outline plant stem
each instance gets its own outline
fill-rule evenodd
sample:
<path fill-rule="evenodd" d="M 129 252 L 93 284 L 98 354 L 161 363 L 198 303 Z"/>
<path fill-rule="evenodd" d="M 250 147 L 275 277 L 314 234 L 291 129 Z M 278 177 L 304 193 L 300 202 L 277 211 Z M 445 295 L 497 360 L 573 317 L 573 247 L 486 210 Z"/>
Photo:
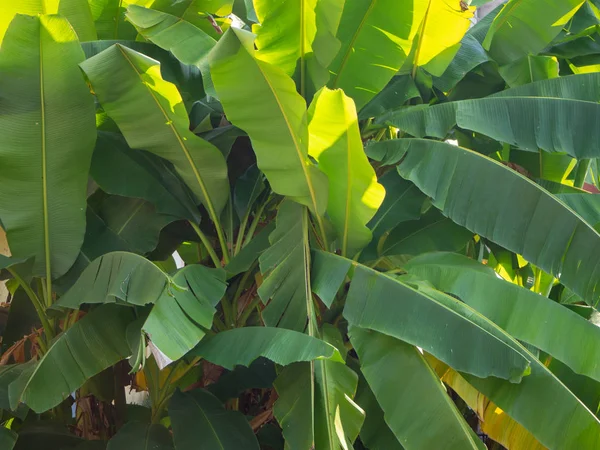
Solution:
<path fill-rule="evenodd" d="M 226 328 L 233 328 L 234 326 L 234 318 L 232 310 L 232 305 L 230 304 L 226 295 L 224 295 L 220 302 L 222 307 L 224 317 L 224 321 Z"/>
<path fill-rule="evenodd" d="M 213 222 L 214 222 L 217 233 L 218 239 L 222 249 L 223 258 L 226 265 L 229 261 L 229 251 L 224 235 L 223 231 L 217 218 L 213 216 Z"/>
<path fill-rule="evenodd" d="M 591 161 L 591 159 L 581 159 L 577 165 L 574 183 L 574 187 L 581 188 L 584 186 L 585 181 L 586 177 Z"/>
<path fill-rule="evenodd" d="M 191 221 L 188 221 L 204 245 L 208 252 L 213 262 L 217 268 L 222 267 L 221 261 L 219 259 L 212 245 L 209 240 L 206 236 L 201 230 L 198 225 Z"/>
<path fill-rule="evenodd" d="M 256 264 L 256 260 L 252 265 L 249 270 L 246 271 L 240 281 L 233 298 L 232 302 L 232 306 L 233 320 L 235 324 L 237 321 L 238 309 L 238 305 L 239 299 L 249 278 L 252 274 L 257 263 Z"/>
<path fill-rule="evenodd" d="M 261 300 L 260 301 L 260 296 L 257 294 L 255 298 L 247 305 L 239 319 L 238 324 L 239 327 L 243 327 L 254 309 L 259 303 Z"/>
<path fill-rule="evenodd" d="M 54 338 L 54 334 L 53 329 L 48 320 L 45 313 L 45 309 L 41 302 L 39 298 L 27 283 L 23 279 L 17 272 L 10 268 L 7 269 L 19 284 L 24 290 L 28 296 L 31 301 L 42 324 L 48 342 Z"/>
<path fill-rule="evenodd" d="M 252 239 L 261 217 L 268 202 L 267 200 L 266 202 L 262 204 L 260 208 L 258 210 L 254 218 L 246 235 L 246 238 L 244 242 L 243 246 L 246 246 Z"/>
<path fill-rule="evenodd" d="M 250 208 L 248 208 L 239 227 L 238 235 L 233 254 L 237 255 L 241 249 L 244 236 L 244 234 L 248 221 L 250 213 Z"/>

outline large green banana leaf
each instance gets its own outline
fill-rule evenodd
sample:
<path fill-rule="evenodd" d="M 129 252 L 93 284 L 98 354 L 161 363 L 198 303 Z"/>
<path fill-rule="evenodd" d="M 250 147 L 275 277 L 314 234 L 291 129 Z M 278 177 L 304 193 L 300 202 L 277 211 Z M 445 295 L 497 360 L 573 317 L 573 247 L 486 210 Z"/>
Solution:
<path fill-rule="evenodd" d="M 600 251 L 600 235 L 558 199 L 531 181 L 509 168 L 478 153 L 442 142 L 417 139 L 400 139 L 398 143 L 398 149 L 406 152 L 403 162 L 397 167 L 401 176 L 412 181 L 426 194 L 431 197 L 434 205 L 453 221 L 482 236 L 520 255 L 537 266 L 559 278 L 561 282 L 583 298 L 590 306 L 596 306 L 600 300 L 597 274 L 600 263 L 597 256 Z M 493 186 L 488 181 L 492 179 L 496 181 Z"/>
<path fill-rule="evenodd" d="M 584 2 L 583 0 L 510 0 L 497 15 L 494 19 L 483 42 L 483 46 L 487 49 L 494 60 L 500 64 L 510 63 L 529 54 L 536 54 L 542 50 L 560 33 L 564 26 Z"/>
<path fill-rule="evenodd" d="M 140 422 L 132 421 L 125 424 L 108 443 L 107 450 L 174 450 L 172 437 L 168 430 L 161 424 L 148 424 Z"/>
<path fill-rule="evenodd" d="M 436 448 L 442 441 L 444 449 L 486 449 L 483 444 L 465 421 L 436 375 L 417 348 L 392 337 L 375 331 L 354 327 L 349 330 L 351 342 L 359 357 L 361 370 L 384 413 L 385 420 L 400 443 L 406 448 Z M 399 408 L 398 405 L 411 405 L 411 408 Z"/>
<path fill-rule="evenodd" d="M 194 349 L 192 353 L 222 367 L 232 370 L 238 365 L 248 366 L 257 358 L 264 357 L 280 365 L 288 365 L 295 362 L 319 359 L 330 359 L 337 362 L 344 362 L 337 348 L 317 338 L 295 331 L 281 328 L 263 327 L 244 327 L 225 331 L 205 339 Z"/>
<path fill-rule="evenodd" d="M 116 195 L 143 199 L 155 205 L 156 210 L 164 214 L 195 221 L 200 223 L 200 214 L 190 192 L 177 176 L 167 162 L 147 152 L 134 150 L 128 147 L 124 138 L 119 134 L 107 132 L 98 132 L 98 136 L 90 170 L 90 174 L 94 180 L 105 192 Z"/>
<path fill-rule="evenodd" d="M 274 192 L 291 197 L 310 208 L 318 216 L 324 215 L 327 199 L 327 178 L 308 158 L 308 131 L 305 100 L 297 93 L 293 81 L 280 69 L 256 58 L 251 34 L 242 30 L 229 29 L 219 42 L 210 56 L 210 65 L 212 78 L 228 119 L 234 124 L 248 133 L 257 157 L 258 166 L 268 179 Z M 238 76 L 240 72 L 244 74 L 246 88 L 241 89 Z"/>
<path fill-rule="evenodd" d="M 419 256 L 408 262 L 403 268 L 410 274 L 431 282 L 437 289 L 457 296 L 470 306 L 494 322 L 514 337 L 546 352 L 566 364 L 576 372 L 600 381 L 600 367 L 597 362 L 600 358 L 600 328 L 556 302 L 526 289 L 498 278 L 493 270 L 461 255 L 449 253 L 432 253 Z"/>
<path fill-rule="evenodd" d="M 365 419 L 362 427 L 360 431 L 360 438 L 363 444 L 370 450 L 403 450 L 403 448 L 385 420 L 383 411 L 363 375 L 359 372 L 359 380 L 355 399 L 357 403 L 365 412 Z M 358 364 L 356 364 L 358 370 Z"/>
<path fill-rule="evenodd" d="M 121 45 L 117 44 L 86 60 L 81 66 L 91 83 L 98 99 L 107 113 L 117 124 L 131 147 L 146 150 L 172 162 L 177 172 L 207 209 L 213 221 L 218 224 L 218 217 L 228 198 L 228 184 L 226 163 L 220 151 L 208 142 L 194 135 L 189 129 L 189 120 L 180 95 L 175 86 L 163 80 L 160 74 L 160 66 L 155 60 Z"/>
<path fill-rule="evenodd" d="M 597 230 L 600 223 L 600 196 L 592 195 L 585 193 L 576 193 L 566 194 L 556 194 L 560 200 L 572 209 L 578 214 L 591 226 Z"/>
<path fill-rule="evenodd" d="M 407 64 L 412 66 L 412 75 L 414 79 L 417 67 L 422 67 L 435 76 L 442 75 L 460 48 L 460 42 L 471 25 L 470 19 L 473 15 L 473 8 L 464 9 L 459 5 L 454 6 L 445 0 L 429 0 L 425 1 L 413 1 L 413 22 L 420 19 L 420 24 L 411 49 Z"/>
<path fill-rule="evenodd" d="M 593 73 L 561 77 L 532 83 L 506 90 L 482 99 L 457 101 L 429 107 L 410 108 L 393 112 L 383 116 L 379 121 L 387 121 L 416 137 L 432 136 L 444 139 L 455 125 L 484 134 L 499 141 L 508 143 L 523 149 L 536 151 L 540 149 L 552 152 L 565 152 L 576 158 L 594 158 L 600 156 L 600 128 L 594 125 L 600 121 L 600 73 Z"/>
<path fill-rule="evenodd" d="M 123 302 L 135 305 L 155 304 L 142 328 L 156 347 L 171 360 L 176 360 L 193 348 L 205 336 L 205 330 L 211 328 L 215 307 L 225 293 L 225 271 L 221 269 L 212 269 L 199 265 L 190 265 L 180 270 L 171 278 L 148 260 L 135 254 L 122 252 L 112 252 L 104 255 L 91 263 L 67 293 L 60 298 L 56 305 L 69 308 L 77 308 L 82 304 Z"/>
<path fill-rule="evenodd" d="M 342 256 L 352 255 L 370 242 L 373 235 L 366 225 L 375 214 L 384 199 L 385 191 L 382 185 L 377 182 L 377 177 L 364 152 L 354 102 L 340 90 L 331 90 L 324 88 L 315 95 L 308 112 L 309 153 L 318 163 L 322 171 L 329 177 L 329 197 L 327 211 L 337 233 Z"/>
<path fill-rule="evenodd" d="M 77 66 L 84 56 L 73 30 L 64 18 L 43 15 L 34 18 L 17 14 L 8 30 L 0 52 L 0 89 L 2 96 L 0 107 L 0 183 L 0 215 L 13 255 L 18 258 L 35 256 L 33 273 L 50 279 L 64 274 L 75 261 L 84 237 L 87 176 L 96 137 L 93 99 Z"/>
<path fill-rule="evenodd" d="M 175 449 L 180 450 L 192 450 L 200 448 L 221 449 L 239 449 L 250 450 L 259 449 L 258 441 L 245 417 L 238 411 L 226 410 L 218 399 L 207 391 L 199 389 L 185 393 L 178 391 L 172 397 L 168 407 L 174 437 Z"/>
<path fill-rule="evenodd" d="M 342 44 L 341 48 L 330 67 L 332 77 L 328 85 L 332 88 L 342 88 L 347 95 L 354 98 L 358 111 L 388 83 L 401 67 L 410 51 L 413 39 L 421 22 L 423 11 L 419 17 L 414 10 L 421 11 L 414 5 L 420 3 L 413 0 L 369 0 L 367 1 L 346 1 L 336 37 Z"/>
<path fill-rule="evenodd" d="M 126 330 L 133 317 L 132 309 L 115 305 L 102 305 L 88 314 L 56 338 L 48 350 L 37 363 L 31 366 L 9 385 L 9 396 L 12 410 L 16 408 L 20 403 L 24 403 L 36 412 L 41 413 L 56 406 L 81 386 L 86 380 L 128 356 L 130 351 L 126 338 Z"/>
<path fill-rule="evenodd" d="M 87 1 L 73 0 L 22 0 L 18 1 L 8 0 L 0 0 L 0 10 L 2 13 L 0 16 L 0 45 L 11 22 L 17 14 L 36 16 L 42 14 L 54 15 L 59 14 L 67 19 L 81 41 L 95 40 L 97 38 L 91 11 Z"/>
<path fill-rule="evenodd" d="M 262 313 L 263 320 L 267 326 L 276 326 L 304 332 L 312 306 L 310 282 L 310 256 L 308 230 L 308 214 L 306 208 L 291 201 L 282 202 L 277 215 L 276 227 L 269 237 L 271 245 L 259 258 L 261 272 L 265 277 L 257 292 L 265 304 L 271 299 Z"/>
<path fill-rule="evenodd" d="M 168 358 L 174 361 L 182 357 L 198 344 L 212 326 L 213 317 L 216 311 L 215 306 L 223 296 L 227 286 L 225 282 L 225 272 L 221 269 L 211 269 L 197 264 L 184 267 L 173 276 L 173 282 L 185 289 L 165 289 L 157 300 L 148 317 L 144 323 L 142 329 L 149 337 L 152 343 Z"/>
<path fill-rule="evenodd" d="M 462 302 L 422 286 L 417 289 L 389 275 L 379 272 L 357 263 L 353 263 L 354 271 L 344 310 L 344 316 L 350 325 L 382 332 L 419 347 L 459 370 L 485 377 L 490 375 L 518 382 L 527 372 L 529 363 L 518 343 L 509 335 Z M 315 251 L 315 260 L 323 259 L 319 267 L 333 268 L 337 265 L 346 265 L 346 259 L 333 254 Z"/>
<path fill-rule="evenodd" d="M 340 448 L 351 448 L 364 420 L 364 413 L 353 401 L 357 386 L 357 374 L 342 362 L 331 359 L 305 363 L 297 363 L 286 367 L 274 382 L 279 397 L 273 408 L 274 414 L 282 427 L 287 446 L 294 450 L 309 448 L 321 449 Z M 346 351 L 339 331 L 332 326 L 325 326 L 321 332 L 323 339 L 337 347 L 344 358 Z"/>

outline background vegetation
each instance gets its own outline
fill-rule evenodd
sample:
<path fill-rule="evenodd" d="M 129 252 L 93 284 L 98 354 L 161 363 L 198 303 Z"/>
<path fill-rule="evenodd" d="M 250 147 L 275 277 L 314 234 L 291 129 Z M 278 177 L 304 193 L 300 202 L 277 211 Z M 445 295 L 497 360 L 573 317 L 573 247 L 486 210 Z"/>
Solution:
<path fill-rule="evenodd" d="M 599 3 L 595 0 L 511 0 L 472 26 L 475 7 L 486 1 L 424 0 L 0 0 L 0 220 L 10 252 L 0 258 L 0 268 L 8 293 L 2 309 L 0 377 L 0 449 L 90 450 L 295 449 L 591 449 L 600 448 L 600 329 L 596 326 L 600 289 L 600 174 L 600 88 Z"/>

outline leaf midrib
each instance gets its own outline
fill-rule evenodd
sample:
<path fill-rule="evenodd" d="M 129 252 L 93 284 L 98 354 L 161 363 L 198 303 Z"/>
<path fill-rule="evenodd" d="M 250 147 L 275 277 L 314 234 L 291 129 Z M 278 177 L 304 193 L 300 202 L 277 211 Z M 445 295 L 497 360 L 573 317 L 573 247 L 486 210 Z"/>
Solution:
<path fill-rule="evenodd" d="M 377 3 L 377 0 L 371 0 L 371 4 L 370 4 L 354 34 L 346 51 L 343 57 L 340 65 L 336 75 L 332 83 L 332 87 L 336 89 L 339 78 L 345 67 L 348 62 L 351 53 L 356 41 L 372 12 L 372 11 Z"/>
<path fill-rule="evenodd" d="M 143 80 L 140 73 L 124 51 L 121 45 L 117 44 L 117 47 L 124 58 L 130 65 L 150 94 L 163 115 L 177 140 L 180 147 L 188 161 L 204 197 L 207 209 L 214 223 L 218 225 L 218 219 L 213 205 L 203 180 L 193 160 L 189 151 L 185 145 L 178 131 L 175 127 L 172 120 L 168 115 L 156 97 L 154 93 Z"/>
<path fill-rule="evenodd" d="M 41 128 L 41 142 L 42 164 L 42 196 L 44 245 L 46 274 L 46 284 L 47 298 L 49 299 L 51 295 L 51 268 L 50 245 L 49 227 L 47 173 L 47 157 L 46 134 L 44 74 L 42 29 L 43 25 L 40 17 L 39 24 L 39 37 L 40 41 L 39 48 L 40 80 L 40 108 L 41 118 L 40 122 Z M 42 3 L 45 10 L 45 2 Z"/>

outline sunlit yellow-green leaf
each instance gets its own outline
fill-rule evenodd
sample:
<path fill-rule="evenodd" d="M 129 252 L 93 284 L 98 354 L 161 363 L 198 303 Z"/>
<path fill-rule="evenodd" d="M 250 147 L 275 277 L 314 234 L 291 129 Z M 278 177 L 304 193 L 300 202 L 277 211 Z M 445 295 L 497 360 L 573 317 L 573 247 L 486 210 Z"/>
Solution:
<path fill-rule="evenodd" d="M 460 42 L 470 26 L 470 19 L 473 15 L 474 8 L 468 8 L 463 11 L 460 2 L 452 3 L 446 0 L 430 0 L 426 1 L 415 1 L 414 18 L 423 17 L 411 50 L 413 71 L 419 66 L 424 67 L 431 75 L 441 76 L 452 60 L 460 46 Z"/>
<path fill-rule="evenodd" d="M 297 93 L 295 84 L 281 69 L 256 58 L 251 34 L 242 30 L 231 28 L 221 39 L 210 56 L 210 65 L 212 78 L 228 119 L 235 125 L 247 132 L 252 142 L 258 165 L 269 181 L 272 189 L 277 193 L 291 197 L 300 203 L 306 205 L 318 216 L 324 215 L 327 198 L 327 178 L 308 158 L 308 131 L 305 100 Z M 240 74 L 243 74 L 244 83 L 240 83 Z"/>
<path fill-rule="evenodd" d="M 91 11 L 87 1 L 79 0 L 0 0 L 0 43 L 1 43 L 8 27 L 16 14 L 24 14 L 34 16 L 40 14 L 59 14 L 67 18 L 81 41 L 95 40 L 97 38 Z"/>
<path fill-rule="evenodd" d="M 353 100 L 346 96 L 342 90 L 330 90 L 324 87 L 314 98 L 309 111 L 309 154 L 317 160 L 321 169 L 329 177 L 329 198 L 327 212 L 337 232 L 343 255 L 356 252 L 370 242 L 372 234 L 366 225 L 375 214 L 382 202 L 386 192 L 382 185 L 378 183 L 375 173 L 364 152 L 360 135 L 356 110 Z"/>

